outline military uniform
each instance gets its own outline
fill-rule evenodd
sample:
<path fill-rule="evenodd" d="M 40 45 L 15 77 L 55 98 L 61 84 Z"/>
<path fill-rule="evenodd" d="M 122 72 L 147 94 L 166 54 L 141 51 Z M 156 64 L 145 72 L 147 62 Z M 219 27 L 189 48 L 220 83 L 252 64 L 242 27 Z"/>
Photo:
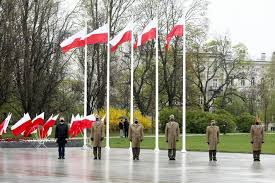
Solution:
<path fill-rule="evenodd" d="M 259 125 L 254 124 L 256 125 L 252 125 L 250 130 L 251 138 L 252 147 L 253 151 L 253 155 L 254 161 L 260 161 L 260 155 L 261 151 L 262 143 L 264 143 L 264 129 L 261 125 L 257 124 Z"/>
<path fill-rule="evenodd" d="M 170 160 L 175 160 L 176 154 L 176 141 L 178 141 L 179 136 L 180 132 L 179 125 L 178 123 L 174 121 L 173 116 L 171 117 L 170 115 L 170 122 L 166 123 L 165 132 L 166 141 L 168 144 L 168 156 Z"/>
<path fill-rule="evenodd" d="M 138 123 L 133 123 L 135 124 L 131 124 L 129 128 L 129 139 L 132 143 L 132 147 L 133 157 L 134 161 L 135 159 L 139 160 L 140 148 L 140 142 L 142 142 L 144 135 L 143 129 L 142 125 Z"/>
<path fill-rule="evenodd" d="M 207 141 L 208 145 L 209 155 L 209 159 L 210 161 L 214 160 L 215 161 L 217 160 L 216 157 L 217 144 L 219 143 L 219 137 L 220 131 L 218 126 L 216 126 L 214 122 L 212 122 L 210 127 L 209 125 L 206 130 Z"/>
<path fill-rule="evenodd" d="M 101 159 L 101 150 L 102 142 L 104 138 L 103 133 L 104 135 L 104 125 L 101 121 L 100 123 L 96 122 L 93 126 L 91 132 L 91 139 L 93 143 L 92 142 L 93 146 L 93 149 L 94 159 Z"/>

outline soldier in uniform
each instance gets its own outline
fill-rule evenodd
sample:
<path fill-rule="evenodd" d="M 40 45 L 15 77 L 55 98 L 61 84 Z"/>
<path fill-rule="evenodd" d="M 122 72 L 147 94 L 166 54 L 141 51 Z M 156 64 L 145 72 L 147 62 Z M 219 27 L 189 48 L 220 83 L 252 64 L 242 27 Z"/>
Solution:
<path fill-rule="evenodd" d="M 166 124 L 165 131 L 166 141 L 168 144 L 168 154 L 169 160 L 175 160 L 176 154 L 176 143 L 178 140 L 180 132 L 179 125 L 176 121 L 175 123 L 174 115 L 170 115 L 169 117 L 170 121 L 167 123 Z"/>
<path fill-rule="evenodd" d="M 140 142 L 144 141 L 143 140 L 144 132 L 143 133 L 143 128 L 141 124 L 139 124 L 137 119 L 135 119 L 134 124 L 131 124 L 129 128 L 129 139 L 132 143 L 132 150 L 133 156 L 133 160 L 139 160 L 140 148 Z"/>
<path fill-rule="evenodd" d="M 91 132 L 91 139 L 93 143 L 93 152 L 95 161 L 97 159 L 101 160 L 101 148 L 102 142 L 104 138 L 103 136 L 104 132 L 104 123 L 102 122 L 101 121 L 99 116 L 97 114 L 96 118 L 96 122 L 93 126 Z"/>
<path fill-rule="evenodd" d="M 68 133 L 68 127 L 66 123 L 65 125 L 65 121 L 61 116 L 59 124 L 56 126 L 55 133 L 56 143 L 58 144 L 58 148 L 59 158 L 57 159 L 65 159 L 65 144 L 67 143 Z"/>
<path fill-rule="evenodd" d="M 260 155 L 261 151 L 262 143 L 264 143 L 264 131 L 263 127 L 260 123 L 260 120 L 257 118 L 256 117 L 255 124 L 251 126 L 250 132 L 251 136 L 251 142 L 253 151 L 253 155 L 254 161 L 260 161 Z"/>
<path fill-rule="evenodd" d="M 217 145 L 219 142 L 219 137 L 220 131 L 218 126 L 216 126 L 216 124 L 215 120 L 211 120 L 210 126 L 207 127 L 206 132 L 208 146 L 209 154 L 209 161 L 217 161 L 216 155 Z"/>

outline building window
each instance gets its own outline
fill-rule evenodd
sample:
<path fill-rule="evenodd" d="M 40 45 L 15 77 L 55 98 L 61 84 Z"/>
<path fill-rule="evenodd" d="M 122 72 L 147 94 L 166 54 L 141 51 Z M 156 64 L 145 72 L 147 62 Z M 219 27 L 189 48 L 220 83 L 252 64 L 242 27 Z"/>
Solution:
<path fill-rule="evenodd" d="M 231 79 L 231 85 L 234 86 L 234 79 Z"/>
<path fill-rule="evenodd" d="M 241 79 L 241 86 L 245 86 L 245 80 L 243 79 Z"/>
<path fill-rule="evenodd" d="M 218 84 L 217 82 L 219 81 L 217 79 L 213 79 L 213 86 L 212 84 L 213 88 L 217 88 Z"/>
<path fill-rule="evenodd" d="M 251 86 L 254 86 L 255 84 L 255 79 L 256 78 L 252 77 L 251 82 Z"/>
<path fill-rule="evenodd" d="M 202 105 L 203 105 L 203 97 L 201 95 L 199 98 L 199 104 Z"/>

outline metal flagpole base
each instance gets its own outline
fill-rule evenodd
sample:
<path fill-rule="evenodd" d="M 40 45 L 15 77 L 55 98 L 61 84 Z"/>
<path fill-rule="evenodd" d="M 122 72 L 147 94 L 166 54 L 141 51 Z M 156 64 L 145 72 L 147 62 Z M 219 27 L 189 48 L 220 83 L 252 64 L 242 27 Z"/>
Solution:
<path fill-rule="evenodd" d="M 87 145 L 83 145 L 81 149 L 82 150 L 88 150 L 88 146 Z"/>
<path fill-rule="evenodd" d="M 181 152 L 182 153 L 186 153 L 187 152 L 186 149 L 182 149 Z"/>
<path fill-rule="evenodd" d="M 155 148 L 154 151 L 155 152 L 157 153 L 161 150 L 159 148 Z"/>
<path fill-rule="evenodd" d="M 110 150 L 110 146 L 105 146 L 106 151 L 107 150 Z"/>

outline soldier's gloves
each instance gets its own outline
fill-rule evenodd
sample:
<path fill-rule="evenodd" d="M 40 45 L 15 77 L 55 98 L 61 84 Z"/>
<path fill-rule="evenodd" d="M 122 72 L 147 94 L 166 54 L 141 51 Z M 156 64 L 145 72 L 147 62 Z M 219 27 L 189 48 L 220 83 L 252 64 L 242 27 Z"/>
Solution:
<path fill-rule="evenodd" d="M 207 142 L 208 144 L 210 143 L 208 142 Z"/>
<path fill-rule="evenodd" d="M 251 144 L 253 144 L 253 141 L 251 141 Z"/>
<path fill-rule="evenodd" d="M 177 139 L 176 141 L 178 142 L 180 140 Z"/>
<path fill-rule="evenodd" d="M 91 138 L 91 142 L 92 141 L 95 139 Z"/>
<path fill-rule="evenodd" d="M 130 139 L 130 142 L 132 142 L 132 139 Z"/>
<path fill-rule="evenodd" d="M 101 141 L 103 141 L 104 137 L 101 137 Z"/>
<path fill-rule="evenodd" d="M 168 142 L 168 140 L 165 141 Z"/>
<path fill-rule="evenodd" d="M 139 140 L 142 142 L 143 140 L 144 139 Z"/>
<path fill-rule="evenodd" d="M 264 143 L 264 141 L 261 142 Z"/>

